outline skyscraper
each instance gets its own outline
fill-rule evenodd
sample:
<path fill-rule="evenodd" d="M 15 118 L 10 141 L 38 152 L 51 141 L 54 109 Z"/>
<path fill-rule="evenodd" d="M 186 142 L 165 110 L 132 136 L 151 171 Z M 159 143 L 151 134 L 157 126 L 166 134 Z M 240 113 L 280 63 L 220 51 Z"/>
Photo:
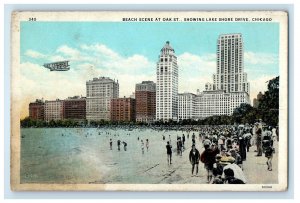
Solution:
<path fill-rule="evenodd" d="M 177 120 L 178 110 L 178 73 L 177 58 L 174 50 L 170 45 L 168 40 L 162 49 L 158 59 L 156 73 L 157 77 L 156 96 L 156 120 L 162 120 L 166 121 L 170 119 Z"/>
<path fill-rule="evenodd" d="M 213 83 L 205 83 L 205 90 L 201 93 L 197 90 L 197 95 L 193 97 L 193 103 L 191 103 L 194 107 L 193 117 L 196 119 L 202 119 L 210 116 L 221 115 L 231 115 L 237 107 L 244 103 L 250 104 L 249 96 L 250 90 L 250 86 L 247 80 L 247 75 L 244 71 L 243 52 L 243 42 L 241 34 L 223 34 L 219 36 L 217 43 L 217 69 L 216 74 L 213 75 Z M 184 96 L 180 94 L 180 117 L 184 117 L 181 115 L 188 115 L 188 108 L 184 108 L 185 103 L 183 103 Z"/>
<path fill-rule="evenodd" d="M 86 82 L 86 97 L 87 95 L 86 102 L 86 119 L 89 121 L 110 120 L 110 100 L 114 98 L 118 98 L 119 96 L 119 83 L 107 77 L 101 77 L 99 78 L 93 78 L 93 80 L 90 80 Z"/>
<path fill-rule="evenodd" d="M 155 120 L 156 108 L 156 84 L 152 81 L 142 81 L 142 83 L 140 83 L 136 84 L 135 90 L 136 108 L 136 121 L 145 122 L 151 122 Z"/>
<path fill-rule="evenodd" d="M 243 56 L 244 52 L 243 47 L 243 40 L 241 34 L 223 34 L 219 36 L 217 43 L 217 72 L 213 76 L 213 85 L 211 86 L 207 83 L 207 90 L 223 90 L 227 93 L 232 92 L 245 92 L 250 93 L 250 86 L 247 80 L 247 75 L 244 71 L 244 63 Z"/>

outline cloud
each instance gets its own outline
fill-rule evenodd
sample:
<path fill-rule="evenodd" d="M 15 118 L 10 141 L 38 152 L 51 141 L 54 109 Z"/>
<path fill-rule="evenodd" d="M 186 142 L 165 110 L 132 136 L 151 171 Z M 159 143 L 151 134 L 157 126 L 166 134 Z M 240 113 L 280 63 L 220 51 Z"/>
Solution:
<path fill-rule="evenodd" d="M 252 64 L 256 65 L 258 64 L 262 65 L 271 64 L 278 64 L 278 55 L 274 54 L 265 53 L 255 52 L 257 53 L 251 52 L 245 52 L 244 55 L 244 62 L 247 64 Z"/>
<path fill-rule="evenodd" d="M 178 65 L 182 71 L 191 73 L 190 72 L 191 70 L 196 71 L 200 71 L 204 73 L 205 74 L 210 74 L 210 73 L 215 71 L 216 69 L 216 63 L 215 58 L 211 57 L 210 54 L 202 55 L 202 56 L 189 53 L 186 52 L 181 55 L 178 56 L 178 61 L 177 59 Z"/>
<path fill-rule="evenodd" d="M 92 52 L 103 57 L 107 59 L 117 59 L 117 61 L 120 57 L 119 54 L 110 49 L 106 46 L 102 44 L 98 44 L 88 45 L 84 44 L 79 47 L 82 49 L 82 50 Z"/>
<path fill-rule="evenodd" d="M 72 58 L 77 57 L 79 57 L 81 55 L 79 51 L 78 50 L 67 46 L 68 45 L 62 45 L 64 46 L 60 46 L 57 50 L 58 53 L 61 53 L 67 56 L 71 56 Z"/>
<path fill-rule="evenodd" d="M 124 74 L 128 73 L 133 74 L 141 74 L 147 72 L 151 72 L 151 69 L 155 70 L 155 63 L 149 61 L 149 59 L 142 55 L 136 54 L 133 55 L 128 57 L 124 57 L 122 56 L 117 52 L 113 50 L 102 44 L 98 44 L 88 45 L 84 44 L 80 46 L 82 52 L 88 54 L 92 59 L 88 61 L 92 63 L 97 67 L 103 69 L 109 70 L 114 72 L 115 71 L 119 73 L 120 74 Z"/>
<path fill-rule="evenodd" d="M 127 97 L 131 95 L 135 90 L 135 84 L 140 83 L 143 81 L 147 81 L 150 80 L 155 82 L 156 81 L 156 77 L 154 74 L 150 76 L 145 74 L 139 75 L 125 74 L 121 74 L 123 75 L 117 75 L 116 77 L 112 77 L 117 79 L 119 83 L 120 91 L 119 96 L 121 97 L 125 96 Z"/>
<path fill-rule="evenodd" d="M 256 98 L 258 93 L 260 92 L 264 93 L 268 88 L 268 82 L 269 80 L 274 78 L 278 76 L 274 75 L 263 75 L 263 76 L 253 79 L 251 79 L 249 80 L 250 84 L 250 98 L 252 105 L 253 103 L 253 99 Z"/>
<path fill-rule="evenodd" d="M 215 74 L 216 68 L 216 63 L 215 58 L 213 54 L 197 55 L 192 54 L 187 52 L 180 55 L 178 56 L 179 76 L 179 92 L 192 92 L 196 93 L 197 89 L 201 90 L 199 91 L 204 90 L 204 85 L 208 82 L 212 82 L 212 76 L 214 72 Z"/>
<path fill-rule="evenodd" d="M 49 56 L 50 61 L 48 62 L 52 62 L 63 61 L 68 60 L 67 57 L 64 57 L 60 55 L 52 55 L 54 56 Z"/>
<path fill-rule="evenodd" d="M 43 54 L 33 50 L 27 50 L 25 53 L 26 56 L 37 59 L 44 58 L 47 56 Z"/>

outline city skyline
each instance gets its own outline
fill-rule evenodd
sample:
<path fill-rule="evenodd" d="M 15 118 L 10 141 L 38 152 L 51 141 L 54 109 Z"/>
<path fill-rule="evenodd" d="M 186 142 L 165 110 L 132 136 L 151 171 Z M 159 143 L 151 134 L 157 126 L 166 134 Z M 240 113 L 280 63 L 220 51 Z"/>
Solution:
<path fill-rule="evenodd" d="M 242 33 L 244 40 L 245 48 L 244 57 L 245 65 L 244 69 L 248 74 L 248 80 L 252 85 L 250 94 L 251 102 L 258 92 L 266 90 L 267 80 L 279 75 L 278 60 L 278 25 L 274 23 L 224 23 L 220 24 L 202 23 L 181 23 L 174 25 L 167 23 L 154 24 L 140 23 L 97 23 L 99 27 L 93 28 L 94 23 L 46 23 L 38 22 L 34 24 L 21 23 L 21 62 L 20 66 L 21 80 L 21 95 L 22 106 L 21 119 L 28 115 L 28 103 L 38 98 L 44 98 L 49 100 L 59 98 L 66 98 L 73 95 L 85 95 L 85 82 L 95 77 L 103 76 L 118 80 L 120 84 L 120 97 L 132 94 L 136 83 L 148 80 L 156 82 L 155 77 L 156 63 L 161 46 L 166 41 L 170 41 L 178 56 L 179 76 L 179 93 L 188 92 L 196 93 L 197 89 L 204 90 L 204 84 L 212 81 L 212 75 L 216 70 L 216 44 L 219 35 L 226 33 Z M 70 60 L 71 69 L 65 73 L 57 72 L 52 72 L 42 67 L 43 63 L 56 61 L 65 59 Z M 53 26 L 61 29 L 60 36 L 53 34 Z M 91 29 L 97 30 L 100 37 L 96 39 L 93 31 L 91 35 Z M 112 40 L 111 38 L 116 36 L 116 29 L 120 30 L 119 35 L 124 35 Z M 171 33 L 162 32 L 162 28 L 175 31 Z M 201 30 L 205 31 L 199 37 L 195 37 Z M 44 31 L 39 30 L 39 26 L 44 26 Z M 131 30 L 134 26 L 141 29 L 134 29 L 135 33 Z M 187 30 L 180 34 L 178 30 Z M 90 39 L 85 35 L 90 33 Z M 145 33 L 151 29 L 151 33 Z M 29 37 L 29 33 L 35 33 Z"/>

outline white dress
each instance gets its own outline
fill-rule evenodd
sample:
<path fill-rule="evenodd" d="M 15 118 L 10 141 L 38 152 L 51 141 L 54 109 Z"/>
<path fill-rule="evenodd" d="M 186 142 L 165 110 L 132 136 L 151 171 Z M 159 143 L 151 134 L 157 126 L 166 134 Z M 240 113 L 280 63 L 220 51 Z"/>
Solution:
<path fill-rule="evenodd" d="M 232 164 L 226 165 L 223 169 L 223 171 L 226 169 L 229 168 L 233 170 L 234 172 L 234 177 L 241 180 L 245 183 L 247 183 L 247 181 L 243 171 L 242 170 L 237 164 L 233 163 Z M 224 171 L 222 175 L 222 178 L 226 178 L 225 177 Z"/>

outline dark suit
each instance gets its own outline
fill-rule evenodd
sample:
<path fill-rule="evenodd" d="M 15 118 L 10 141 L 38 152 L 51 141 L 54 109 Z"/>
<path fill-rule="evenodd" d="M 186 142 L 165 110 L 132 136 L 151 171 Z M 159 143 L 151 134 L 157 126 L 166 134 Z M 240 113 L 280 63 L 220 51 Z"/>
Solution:
<path fill-rule="evenodd" d="M 198 150 L 196 148 L 194 152 L 193 150 L 193 148 L 190 152 L 189 157 L 189 159 L 192 165 L 192 175 L 194 171 L 195 166 L 196 168 L 196 174 L 198 174 L 198 166 L 200 158 L 200 154 Z"/>

